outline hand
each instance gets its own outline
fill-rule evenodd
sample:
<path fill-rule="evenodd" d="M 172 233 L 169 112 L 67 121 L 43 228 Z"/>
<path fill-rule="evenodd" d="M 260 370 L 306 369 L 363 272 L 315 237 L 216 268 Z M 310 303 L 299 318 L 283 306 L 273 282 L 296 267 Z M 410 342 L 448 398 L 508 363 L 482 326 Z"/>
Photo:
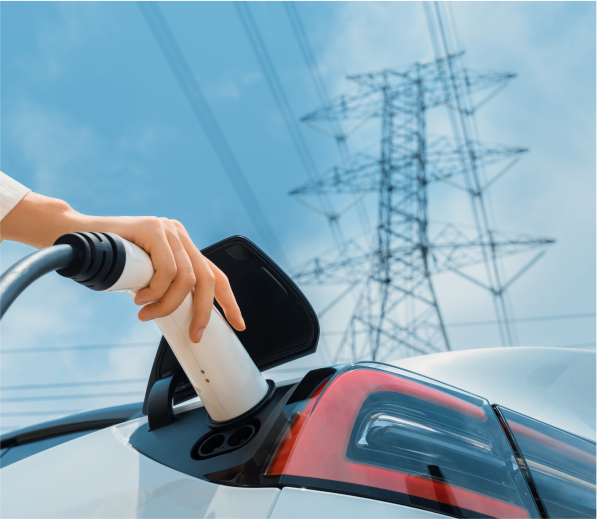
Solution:
<path fill-rule="evenodd" d="M 214 296 L 222 308 L 229 323 L 239 331 L 245 330 L 245 324 L 226 275 L 197 249 L 183 225 L 178 221 L 165 218 L 145 217 L 122 217 L 109 219 L 108 226 L 104 228 L 104 232 L 113 232 L 123 238 L 133 242 L 150 254 L 156 271 L 148 287 L 138 292 L 135 298 L 135 304 L 144 305 L 150 301 L 157 301 L 143 307 L 138 315 L 142 322 L 169 315 L 180 306 L 189 291 L 194 290 L 194 314 L 189 331 L 189 337 L 194 342 L 199 342 L 210 319 Z"/>
<path fill-rule="evenodd" d="M 193 243 L 183 225 L 175 220 L 152 217 L 96 217 L 83 215 L 75 211 L 64 201 L 29 192 L 2 221 L 2 238 L 28 244 L 38 248 L 50 246 L 61 235 L 76 231 L 112 232 L 136 244 L 150 254 L 156 271 L 148 287 L 140 291 L 134 301 L 140 305 L 150 301 L 156 301 L 143 307 L 138 314 L 140 320 L 145 321 L 169 315 L 180 306 L 189 291 L 194 290 L 194 313 L 189 332 L 189 338 L 194 342 L 199 342 L 210 319 L 214 296 L 222 308 L 229 323 L 238 331 L 245 330 L 245 324 L 225 274 L 211 262 L 203 256 Z"/>

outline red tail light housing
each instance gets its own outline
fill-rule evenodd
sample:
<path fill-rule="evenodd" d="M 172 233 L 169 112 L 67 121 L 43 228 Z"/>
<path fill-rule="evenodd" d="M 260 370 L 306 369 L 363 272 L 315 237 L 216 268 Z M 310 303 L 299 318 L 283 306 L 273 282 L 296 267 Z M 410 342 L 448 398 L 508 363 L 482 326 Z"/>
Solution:
<path fill-rule="evenodd" d="M 501 413 L 506 421 L 519 449 L 523 455 L 548 516 L 564 519 L 594 518 L 596 514 L 596 448 L 595 444 L 505 408 L 500 408 Z"/>
<path fill-rule="evenodd" d="M 538 517 L 537 509 L 504 433 L 488 403 L 480 398 L 403 370 L 374 363 L 362 363 L 347 366 L 317 388 L 310 397 L 285 409 L 288 423 L 263 472 L 264 479 L 277 478 L 279 486 L 298 486 L 360 495 L 426 509 L 458 517 Z"/>

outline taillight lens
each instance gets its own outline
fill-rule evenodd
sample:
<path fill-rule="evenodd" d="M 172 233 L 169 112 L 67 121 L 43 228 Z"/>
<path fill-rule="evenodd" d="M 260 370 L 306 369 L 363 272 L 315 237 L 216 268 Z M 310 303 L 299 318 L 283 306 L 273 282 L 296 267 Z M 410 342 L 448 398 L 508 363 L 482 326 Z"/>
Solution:
<path fill-rule="evenodd" d="M 596 517 L 596 448 L 595 444 L 545 424 L 504 408 L 499 409 L 506 420 L 530 471 L 535 485 L 550 517 L 569 518 Z"/>
<path fill-rule="evenodd" d="M 537 517 L 538 513 L 506 438 L 489 404 L 482 399 L 439 383 L 399 369 L 374 363 L 360 363 L 345 368 L 294 409 L 286 409 L 291 422 L 265 471 L 265 477 L 279 476 L 279 484 L 322 489 L 365 496 L 423 508 L 458 517 Z"/>

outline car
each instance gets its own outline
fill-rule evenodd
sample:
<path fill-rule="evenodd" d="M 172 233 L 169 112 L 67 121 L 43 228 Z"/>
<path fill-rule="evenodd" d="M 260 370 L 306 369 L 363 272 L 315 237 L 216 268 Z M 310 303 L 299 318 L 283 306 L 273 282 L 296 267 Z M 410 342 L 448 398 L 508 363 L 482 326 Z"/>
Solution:
<path fill-rule="evenodd" d="M 435 517 L 580 518 L 596 516 L 595 351 L 559 348 L 484 348 L 417 356 L 386 363 L 363 361 L 314 368 L 294 379 L 267 383 L 268 391 L 254 408 L 227 421 L 213 421 L 164 336 L 158 347 L 143 402 L 82 413 L 6 434 L 0 440 L 0 516 L 5 517 L 88 517 L 315 518 L 374 517 L 429 518 Z M 203 252 L 227 274 L 250 331 L 238 336 L 256 367 L 263 373 L 316 351 L 319 334 L 318 318 L 298 288 L 277 266 L 245 239 L 234 237 Z"/>
<path fill-rule="evenodd" d="M 398 360 L 390 364 L 362 362 L 315 369 L 298 379 L 277 383 L 274 395 L 258 413 L 222 431 L 208 426 L 208 415 L 197 397 L 174 406 L 174 422 L 151 432 L 141 404 L 84 413 L 12 433 L 2 438 L 1 509 L 2 517 L 438 517 L 595 517 L 595 352 L 554 348 L 498 348 L 441 353 Z"/>

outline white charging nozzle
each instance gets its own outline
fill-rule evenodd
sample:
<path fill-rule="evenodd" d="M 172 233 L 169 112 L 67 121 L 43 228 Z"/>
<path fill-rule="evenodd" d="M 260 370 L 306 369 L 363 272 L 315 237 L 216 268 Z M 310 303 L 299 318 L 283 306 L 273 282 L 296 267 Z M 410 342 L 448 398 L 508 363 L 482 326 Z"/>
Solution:
<path fill-rule="evenodd" d="M 231 328 L 216 308 L 212 308 L 211 318 L 199 343 L 193 343 L 189 338 L 189 329 L 193 315 L 193 295 L 191 291 L 180 306 L 170 316 L 154 319 L 214 422 L 224 422 L 239 417 L 259 404 L 268 394 L 268 384 Z M 84 238 L 93 240 L 96 252 L 90 260 L 92 264 L 85 272 L 86 280 L 77 279 L 78 274 L 66 271 L 57 271 L 62 275 L 69 277 L 95 290 L 127 293 L 134 297 L 137 292 L 148 285 L 155 272 L 150 256 L 138 246 L 113 234 L 103 233 L 76 233 L 61 237 L 62 243 L 73 243 Z M 95 257 L 103 250 L 112 255 L 112 262 L 97 262 L 97 273 L 90 277 L 88 272 L 93 271 Z"/>

